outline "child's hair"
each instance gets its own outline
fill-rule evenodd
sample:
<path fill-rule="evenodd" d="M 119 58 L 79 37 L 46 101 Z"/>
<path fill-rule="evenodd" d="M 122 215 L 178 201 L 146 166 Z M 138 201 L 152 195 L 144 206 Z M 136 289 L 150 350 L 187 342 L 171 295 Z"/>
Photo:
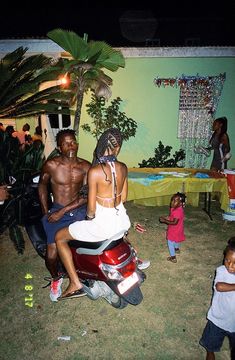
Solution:
<path fill-rule="evenodd" d="M 186 198 L 187 198 L 185 194 L 183 193 L 178 192 L 174 195 L 177 196 L 180 198 L 180 201 L 183 207 L 185 206 L 186 202 Z"/>
<path fill-rule="evenodd" d="M 226 248 L 224 250 L 224 256 L 226 256 L 229 250 L 230 251 L 235 252 L 235 237 L 231 237 L 228 241 Z"/>

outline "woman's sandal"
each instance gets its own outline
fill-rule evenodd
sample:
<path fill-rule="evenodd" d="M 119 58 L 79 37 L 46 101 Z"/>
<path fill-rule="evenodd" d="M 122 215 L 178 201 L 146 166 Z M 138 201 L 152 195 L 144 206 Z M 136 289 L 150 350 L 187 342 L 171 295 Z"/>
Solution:
<path fill-rule="evenodd" d="M 62 295 L 56 299 L 59 301 L 67 299 L 77 298 L 79 297 L 86 296 L 87 294 L 84 290 L 83 288 L 79 289 L 78 289 L 72 292 L 65 294 L 67 295 Z"/>
<path fill-rule="evenodd" d="M 175 256 L 169 256 L 171 257 L 167 257 L 167 261 L 169 261 L 173 263 L 177 263 L 177 260 Z"/>

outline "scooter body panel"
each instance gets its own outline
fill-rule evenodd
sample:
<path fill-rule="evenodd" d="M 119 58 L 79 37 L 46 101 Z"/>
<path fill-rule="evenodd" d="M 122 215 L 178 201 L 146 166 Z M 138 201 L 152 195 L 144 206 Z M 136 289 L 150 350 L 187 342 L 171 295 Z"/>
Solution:
<path fill-rule="evenodd" d="M 107 277 L 106 277 L 101 269 L 102 262 L 103 263 L 114 266 L 121 267 L 121 264 L 125 263 L 129 258 L 129 263 L 133 261 L 133 269 L 135 266 L 135 258 L 131 256 L 131 249 L 130 245 L 123 240 L 116 246 L 110 249 L 106 250 L 100 255 L 93 255 L 81 254 L 77 253 L 76 247 L 71 247 L 72 254 L 75 267 L 79 276 L 83 279 L 94 279 L 103 281 L 107 281 Z"/>
<path fill-rule="evenodd" d="M 100 260 L 103 262 L 107 264 L 114 265 L 118 265 L 122 263 L 128 259 L 130 257 L 131 253 L 131 249 L 129 245 L 124 241 L 122 241 L 122 242 L 113 248 L 109 250 L 104 251 L 102 255 L 100 255 Z"/>
<path fill-rule="evenodd" d="M 90 298 L 94 300 L 100 297 L 104 297 L 108 302 L 112 304 L 112 300 L 115 295 L 125 300 L 124 301 L 133 305 L 138 305 L 143 300 L 143 296 L 140 287 L 145 278 L 144 274 L 141 271 L 137 270 L 136 257 L 129 242 L 127 242 L 123 239 L 115 246 L 109 245 L 111 248 L 104 250 L 102 254 L 98 255 L 79 254 L 77 251 L 76 246 L 71 248 L 73 259 L 79 278 L 84 281 L 84 288 Z M 120 272 L 123 280 L 111 280 L 103 270 L 102 272 L 102 264 L 109 265 Z M 123 289 L 122 285 L 126 285 Z"/>

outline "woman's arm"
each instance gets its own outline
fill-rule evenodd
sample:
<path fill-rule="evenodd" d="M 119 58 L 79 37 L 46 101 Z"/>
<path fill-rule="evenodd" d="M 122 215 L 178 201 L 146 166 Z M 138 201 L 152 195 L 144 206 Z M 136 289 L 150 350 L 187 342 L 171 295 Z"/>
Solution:
<path fill-rule="evenodd" d="M 127 199 L 128 193 L 128 183 L 127 176 L 124 181 L 122 192 L 121 197 L 122 202 L 125 203 Z"/>
<path fill-rule="evenodd" d="M 225 146 L 225 150 L 226 154 L 230 152 L 230 143 L 229 138 L 226 132 L 225 135 L 224 133 L 221 139 L 221 143 Z"/>
<path fill-rule="evenodd" d="M 88 197 L 87 214 L 88 220 L 89 218 L 91 219 L 95 217 L 96 208 L 96 204 L 97 186 L 97 170 L 94 166 L 94 168 L 90 168 L 90 169 L 88 172 L 88 176 L 87 180 L 88 184 Z"/>
<path fill-rule="evenodd" d="M 127 200 L 128 194 L 128 170 L 126 164 L 122 163 L 123 169 L 122 167 L 122 172 L 120 173 L 124 174 L 121 176 L 125 177 L 122 190 L 121 191 L 121 200 L 124 204 Z"/>

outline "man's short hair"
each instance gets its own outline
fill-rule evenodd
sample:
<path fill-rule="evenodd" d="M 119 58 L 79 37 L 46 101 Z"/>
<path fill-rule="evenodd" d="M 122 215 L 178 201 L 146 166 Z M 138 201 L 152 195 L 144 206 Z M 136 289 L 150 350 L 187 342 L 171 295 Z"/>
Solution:
<path fill-rule="evenodd" d="M 65 135 L 70 135 L 74 137 L 75 139 L 76 137 L 75 133 L 76 134 L 75 130 L 69 129 L 63 129 L 59 131 L 56 136 L 56 140 L 57 146 L 60 146 L 61 138 Z"/>

